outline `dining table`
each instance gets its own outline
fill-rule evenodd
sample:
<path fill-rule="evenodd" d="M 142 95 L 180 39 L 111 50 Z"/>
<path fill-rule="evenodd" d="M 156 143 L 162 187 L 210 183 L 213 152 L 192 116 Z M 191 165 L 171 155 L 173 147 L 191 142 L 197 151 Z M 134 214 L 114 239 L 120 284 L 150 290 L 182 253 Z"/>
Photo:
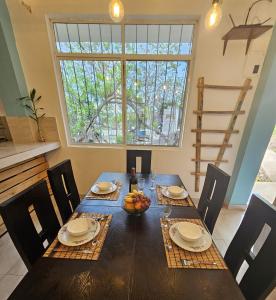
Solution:
<path fill-rule="evenodd" d="M 76 209 L 77 213 L 91 213 L 112 214 L 112 219 L 98 260 L 87 260 L 61 259 L 49 257 L 40 257 L 12 293 L 10 299 L 99 299 L 133 299 L 137 300 L 150 299 L 168 300 L 175 299 L 198 300 L 202 299 L 237 300 L 244 298 L 233 276 L 227 268 L 221 270 L 192 268 L 194 269 L 172 268 L 168 267 L 160 222 L 160 218 L 164 209 L 163 205 L 158 204 L 156 191 L 149 188 L 153 183 L 150 175 L 146 175 L 144 192 L 151 200 L 151 206 L 147 211 L 139 216 L 128 215 L 122 208 L 122 202 L 129 190 L 129 175 L 125 173 L 103 172 L 96 181 L 107 181 L 120 182 L 120 194 L 117 200 L 101 199 L 102 200 L 84 198 Z M 189 207 L 181 206 L 173 206 L 170 218 L 201 219 L 194 205 Z M 154 184 L 185 186 L 178 175 L 164 174 L 156 174 Z"/>

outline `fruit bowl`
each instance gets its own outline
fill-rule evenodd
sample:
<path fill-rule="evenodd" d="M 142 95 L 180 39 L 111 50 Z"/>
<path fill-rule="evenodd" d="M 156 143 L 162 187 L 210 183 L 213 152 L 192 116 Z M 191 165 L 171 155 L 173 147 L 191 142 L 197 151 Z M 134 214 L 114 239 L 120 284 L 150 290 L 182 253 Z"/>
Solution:
<path fill-rule="evenodd" d="M 125 197 L 124 199 L 122 208 L 129 214 L 138 216 L 145 212 L 149 207 L 151 203 L 151 200 L 142 193 L 144 192 L 139 192 L 135 190 L 131 193 L 128 193 Z"/>

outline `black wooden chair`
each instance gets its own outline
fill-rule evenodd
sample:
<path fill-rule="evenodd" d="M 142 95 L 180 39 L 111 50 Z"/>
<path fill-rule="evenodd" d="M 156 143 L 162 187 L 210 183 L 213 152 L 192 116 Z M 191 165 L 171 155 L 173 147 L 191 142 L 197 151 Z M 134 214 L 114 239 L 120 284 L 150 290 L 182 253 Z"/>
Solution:
<path fill-rule="evenodd" d="M 71 215 L 80 202 L 80 199 L 77 187 L 75 181 L 71 164 L 70 160 L 66 160 L 62 162 L 51 168 L 47 171 L 52 190 L 63 222 L 65 223 Z"/>
<path fill-rule="evenodd" d="M 142 161 L 141 173 L 144 174 L 150 174 L 151 170 L 151 151 L 149 150 L 127 150 L 127 173 L 131 173 L 131 168 L 136 168 L 136 159 L 137 157 L 141 157 Z"/>
<path fill-rule="evenodd" d="M 212 233 L 216 222 L 224 201 L 228 186 L 230 178 L 230 176 L 223 171 L 212 164 L 208 164 L 207 172 L 202 192 L 200 198 L 198 206 L 198 211 L 205 223 L 210 233 Z"/>
<path fill-rule="evenodd" d="M 242 222 L 229 247 L 225 255 L 225 260 L 234 277 L 236 277 L 244 261 L 246 261 L 249 266 L 241 280 L 239 285 L 246 299 L 254 300 L 263 299 L 271 292 L 276 285 L 276 208 L 269 203 L 253 194 L 250 202 Z M 258 252 L 254 252 L 254 245 L 260 236 L 263 240 L 263 231 L 267 231 L 268 234 L 261 248 L 258 245 Z"/>
<path fill-rule="evenodd" d="M 47 186 L 46 181 L 42 180 L 8 200 L 4 202 L 0 205 L 0 212 L 6 227 L 13 242 L 28 269 L 32 266 L 37 259 L 44 253 L 46 248 L 44 244 L 46 240 L 50 244 L 54 240 L 60 227 L 58 220 L 53 207 Z M 30 207 L 34 209 L 42 229 L 39 233 L 37 231 L 32 220 L 30 213 Z"/>

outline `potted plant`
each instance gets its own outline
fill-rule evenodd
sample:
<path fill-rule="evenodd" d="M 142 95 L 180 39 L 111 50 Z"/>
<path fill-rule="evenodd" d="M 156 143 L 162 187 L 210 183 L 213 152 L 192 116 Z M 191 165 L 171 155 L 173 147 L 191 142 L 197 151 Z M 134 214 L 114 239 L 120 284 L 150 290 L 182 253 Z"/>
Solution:
<path fill-rule="evenodd" d="M 44 108 L 38 106 L 41 96 L 36 97 L 36 89 L 33 88 L 30 92 L 30 94 L 26 96 L 18 98 L 18 100 L 22 101 L 22 104 L 26 109 L 28 116 L 29 117 L 35 121 L 37 126 L 38 134 L 39 141 L 44 142 L 45 142 L 45 139 L 42 134 L 40 124 L 40 119 L 44 117 L 45 115 L 45 113 L 41 113 L 39 112 L 44 110 Z"/>

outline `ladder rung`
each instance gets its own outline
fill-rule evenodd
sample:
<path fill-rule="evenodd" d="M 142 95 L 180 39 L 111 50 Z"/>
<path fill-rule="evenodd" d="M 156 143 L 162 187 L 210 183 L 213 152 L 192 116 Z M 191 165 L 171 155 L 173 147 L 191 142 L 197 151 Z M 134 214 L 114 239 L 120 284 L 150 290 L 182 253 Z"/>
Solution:
<path fill-rule="evenodd" d="M 192 129 L 191 132 L 206 133 L 230 133 L 228 134 L 233 133 L 239 133 L 239 130 L 226 130 L 210 129 Z"/>
<path fill-rule="evenodd" d="M 206 172 L 191 172 L 191 175 L 204 176 L 206 176 Z"/>
<path fill-rule="evenodd" d="M 202 111 L 197 110 L 193 111 L 194 113 L 195 114 L 201 115 L 204 114 L 220 114 L 218 115 L 223 114 L 223 115 L 225 114 L 238 115 L 245 114 L 245 111 Z"/>
<path fill-rule="evenodd" d="M 230 90 L 247 90 L 252 89 L 252 86 L 244 87 L 246 86 L 229 86 L 219 85 L 215 85 L 205 84 L 203 87 L 207 89 L 213 89 Z"/>
<path fill-rule="evenodd" d="M 232 144 L 193 144 L 193 147 L 203 147 L 218 148 L 223 147 L 227 148 L 231 148 L 232 146 Z"/>
<path fill-rule="evenodd" d="M 192 161 L 199 162 L 207 162 L 222 163 L 226 163 L 229 161 L 227 160 L 223 160 L 209 159 L 194 159 L 193 157 Z"/>

